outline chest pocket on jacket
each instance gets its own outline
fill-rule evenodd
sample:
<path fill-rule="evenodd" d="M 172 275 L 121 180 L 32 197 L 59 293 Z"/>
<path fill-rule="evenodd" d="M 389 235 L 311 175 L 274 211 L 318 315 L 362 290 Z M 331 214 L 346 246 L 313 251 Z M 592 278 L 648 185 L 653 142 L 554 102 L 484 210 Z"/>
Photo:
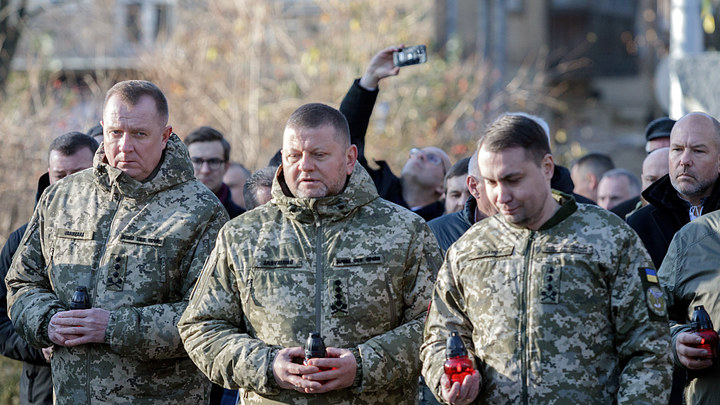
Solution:
<path fill-rule="evenodd" d="M 570 243 L 566 244 L 546 244 L 541 247 L 542 254 L 546 259 L 540 267 L 540 275 L 538 289 L 539 299 L 541 304 L 574 303 L 584 303 L 591 299 L 593 295 L 591 288 L 597 278 L 593 270 L 592 260 L 594 251 L 593 246 L 577 243 Z"/>
<path fill-rule="evenodd" d="M 307 263 L 303 260 L 292 258 L 282 258 L 278 259 L 260 259 L 251 267 L 245 286 L 246 293 L 242 295 L 244 313 L 252 325 L 268 324 L 269 318 L 282 319 L 303 318 L 312 319 L 314 313 L 315 279 L 313 271 L 307 267 Z"/>
<path fill-rule="evenodd" d="M 334 318 L 350 317 L 357 320 L 356 325 L 374 325 L 383 330 L 390 330 L 399 324 L 402 313 L 402 274 L 394 274 L 384 261 L 382 255 L 368 255 L 355 257 L 338 257 L 333 260 L 331 270 L 325 275 L 328 299 L 325 310 Z"/>
<path fill-rule="evenodd" d="M 144 237 L 122 234 L 119 239 L 118 243 L 108 246 L 107 261 L 101 274 L 101 282 L 107 291 L 114 292 L 124 292 L 123 296 L 130 301 L 123 303 L 128 305 L 149 304 L 167 301 L 170 288 L 167 271 L 166 260 L 161 253 L 163 243 L 162 239 Z"/>
<path fill-rule="evenodd" d="M 83 285 L 91 289 L 91 280 L 95 257 L 100 245 L 94 238 L 94 232 L 74 229 L 57 229 L 53 238 L 49 262 L 47 267 L 49 279 L 60 300 L 69 303 L 75 290 L 76 286 Z"/>
<path fill-rule="evenodd" d="M 458 269 L 460 281 L 464 286 L 463 294 L 466 306 L 474 308 L 484 308 L 479 313 L 486 310 L 491 311 L 498 302 L 497 297 L 517 297 L 519 293 L 519 284 L 520 266 L 518 266 L 517 256 L 513 256 L 515 246 L 493 246 L 492 248 L 478 249 L 473 252 L 466 265 L 462 269 Z M 481 284 L 478 280 L 482 280 Z"/>

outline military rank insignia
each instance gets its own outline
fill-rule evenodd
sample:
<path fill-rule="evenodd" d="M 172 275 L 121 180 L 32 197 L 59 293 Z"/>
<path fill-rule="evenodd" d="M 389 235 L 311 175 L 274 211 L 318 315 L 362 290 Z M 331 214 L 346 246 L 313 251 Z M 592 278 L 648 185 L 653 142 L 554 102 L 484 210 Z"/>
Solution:
<path fill-rule="evenodd" d="M 648 309 L 649 316 L 652 320 L 667 321 L 667 310 L 664 295 L 660 287 L 656 271 L 651 268 L 639 268 L 639 273 L 642 283 L 645 295 L 645 299 Z"/>
<path fill-rule="evenodd" d="M 345 291 L 347 287 L 347 283 L 342 280 L 338 279 L 328 280 L 328 285 L 330 296 L 333 297 L 330 305 L 333 316 L 348 316 L 348 306 L 347 297 Z"/>
<path fill-rule="evenodd" d="M 108 265 L 108 273 L 105 282 L 107 290 L 112 291 L 122 291 L 125 277 L 126 269 L 125 257 L 121 256 L 112 256 Z"/>
<path fill-rule="evenodd" d="M 560 285 L 560 277 L 561 273 L 560 269 L 549 265 L 542 265 L 542 284 L 540 292 L 540 302 L 544 304 L 555 304 L 559 303 Z"/>

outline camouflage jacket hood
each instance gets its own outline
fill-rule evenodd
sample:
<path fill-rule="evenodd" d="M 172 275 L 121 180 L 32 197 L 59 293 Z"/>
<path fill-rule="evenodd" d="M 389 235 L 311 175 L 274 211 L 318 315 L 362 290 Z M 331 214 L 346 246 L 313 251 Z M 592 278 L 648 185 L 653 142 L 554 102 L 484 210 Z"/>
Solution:
<path fill-rule="evenodd" d="M 229 388 L 240 388 L 242 403 L 363 405 L 378 404 L 414 404 L 420 363 L 418 355 L 423 321 L 435 273 L 442 260 L 435 240 L 423 219 L 408 210 L 378 197 L 370 176 L 357 164 L 344 190 L 337 196 L 322 198 L 296 198 L 283 191 L 282 169 L 278 170 L 271 201 L 232 220 L 222 229 L 187 309 L 178 326 L 188 354 L 212 381 Z M 283 347 L 303 346 L 311 331 L 320 331 L 328 347 L 348 348 L 355 356 L 359 367 L 352 387 L 323 394 L 311 395 L 280 389 L 273 377 L 272 364 L 276 353 Z"/>
<path fill-rule="evenodd" d="M 352 174 L 348 178 L 346 186 L 342 192 L 336 195 L 322 198 L 299 198 L 292 196 L 285 182 L 282 165 L 278 170 L 274 179 L 271 193 L 274 201 L 287 218 L 303 223 L 314 223 L 317 217 L 331 221 L 339 221 L 346 217 L 354 210 L 361 206 L 368 204 L 379 197 L 378 193 L 367 172 L 361 165 L 356 164 Z"/>
<path fill-rule="evenodd" d="M 52 363 L 54 388 L 58 404 L 126 403 L 143 404 L 161 402 L 171 404 L 195 404 L 205 401 L 209 384 L 185 353 L 176 325 L 186 306 L 189 295 L 220 228 L 227 220 L 227 214 L 213 193 L 193 177 L 193 170 L 187 150 L 176 135 L 172 135 L 158 165 L 148 181 L 139 182 L 106 163 L 102 149 L 95 153 L 95 167 L 74 174 L 50 186 L 41 197 L 7 277 L 9 313 L 18 333 L 34 347 L 46 347 L 52 345 L 48 337 L 48 323 L 54 314 L 68 309 L 76 286 L 86 286 L 92 307 L 110 311 L 104 343 L 67 347 L 55 346 Z"/>
<path fill-rule="evenodd" d="M 162 154 L 161 159 L 157 166 L 146 181 L 137 181 L 119 169 L 108 164 L 103 145 L 96 151 L 93 161 L 93 171 L 98 185 L 106 190 L 110 190 L 114 187 L 127 198 L 140 199 L 189 181 L 195 179 L 193 167 L 190 163 L 190 157 L 187 149 L 177 135 L 172 133 Z"/>
<path fill-rule="evenodd" d="M 437 395 L 445 357 L 445 342 L 450 330 L 458 330 L 481 375 L 481 388 L 476 403 L 499 404 L 574 403 L 603 404 L 666 404 L 670 385 L 669 341 L 663 295 L 647 271 L 653 272 L 649 257 L 635 233 L 618 217 L 596 206 L 575 203 L 570 196 L 554 191 L 554 196 L 562 207 L 537 231 L 510 225 L 501 214 L 475 223 L 448 251 L 436 284 L 426 326 L 422 350 L 423 374 L 429 386 Z"/>

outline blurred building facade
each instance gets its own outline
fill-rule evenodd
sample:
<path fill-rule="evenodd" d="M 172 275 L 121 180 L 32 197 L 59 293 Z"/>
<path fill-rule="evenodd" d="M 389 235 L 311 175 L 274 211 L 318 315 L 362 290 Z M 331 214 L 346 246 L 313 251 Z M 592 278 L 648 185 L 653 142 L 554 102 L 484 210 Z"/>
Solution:
<path fill-rule="evenodd" d="M 466 59 L 480 55 L 497 69 L 495 89 L 499 91 L 514 77 L 517 70 L 529 68 L 543 69 L 555 95 L 561 102 L 559 108 L 533 111 L 550 122 L 556 154 L 567 163 L 585 152 L 594 151 L 612 154 L 618 165 L 639 173 L 644 141 L 643 130 L 648 121 L 667 113 L 655 90 L 656 67 L 668 55 L 671 0 L 436 0 L 436 50 L 446 55 L 455 53 Z"/>

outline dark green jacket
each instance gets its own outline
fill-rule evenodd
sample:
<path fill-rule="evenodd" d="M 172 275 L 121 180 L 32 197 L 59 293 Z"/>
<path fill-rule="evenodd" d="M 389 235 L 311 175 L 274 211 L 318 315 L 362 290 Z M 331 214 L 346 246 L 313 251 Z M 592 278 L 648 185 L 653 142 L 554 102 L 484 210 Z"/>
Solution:
<path fill-rule="evenodd" d="M 672 348 L 676 367 L 686 368 L 678 361 L 674 343 L 680 333 L 690 331 L 690 319 L 695 306 L 703 305 L 710 316 L 716 331 L 720 325 L 720 212 L 714 211 L 691 221 L 677 232 L 671 242 L 658 274 L 660 281 L 665 288 L 668 299 L 668 311 L 673 344 Z M 711 368 L 689 372 L 689 379 L 685 391 L 686 404 L 720 404 L 720 365 L 717 361 Z"/>

